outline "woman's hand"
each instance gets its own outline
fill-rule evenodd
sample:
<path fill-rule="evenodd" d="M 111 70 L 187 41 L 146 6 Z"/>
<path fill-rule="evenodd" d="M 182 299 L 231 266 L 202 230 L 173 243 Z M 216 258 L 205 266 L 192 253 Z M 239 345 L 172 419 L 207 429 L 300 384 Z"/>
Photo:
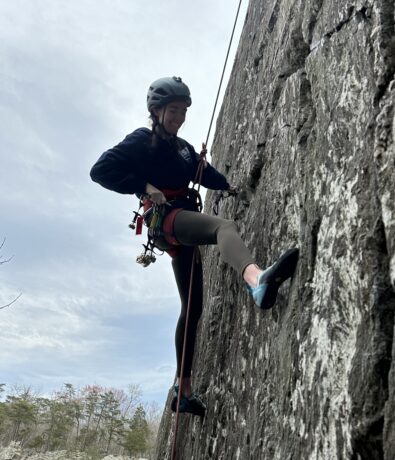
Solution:
<path fill-rule="evenodd" d="M 226 191 L 229 195 L 233 196 L 238 194 L 238 190 L 237 187 L 230 185 L 228 189 Z"/>
<path fill-rule="evenodd" d="M 145 191 L 148 196 L 149 200 L 150 200 L 154 203 L 160 205 L 166 203 L 166 198 L 164 194 L 158 189 L 149 183 L 147 183 L 146 186 Z"/>

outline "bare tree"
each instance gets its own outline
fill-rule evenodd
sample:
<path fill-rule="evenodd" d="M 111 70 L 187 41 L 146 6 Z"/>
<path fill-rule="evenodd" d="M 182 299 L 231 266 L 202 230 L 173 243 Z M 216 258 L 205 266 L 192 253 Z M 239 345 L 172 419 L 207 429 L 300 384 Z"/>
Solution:
<path fill-rule="evenodd" d="M 10 306 L 14 303 L 21 297 L 22 293 L 20 293 L 16 298 L 7 304 L 0 307 L 1 310 Z M 2 265 L 9 262 L 13 259 L 14 256 L 12 256 L 7 259 L 5 258 L 0 254 L 0 265 Z M 3 248 L 6 240 L 6 238 L 4 237 L 2 242 L 0 245 L 0 250 Z"/>

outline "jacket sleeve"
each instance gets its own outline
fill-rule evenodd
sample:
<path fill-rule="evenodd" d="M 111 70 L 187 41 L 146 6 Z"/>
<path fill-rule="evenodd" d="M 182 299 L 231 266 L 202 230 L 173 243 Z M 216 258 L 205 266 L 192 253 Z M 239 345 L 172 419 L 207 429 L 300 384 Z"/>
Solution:
<path fill-rule="evenodd" d="M 218 171 L 212 166 L 208 162 L 207 165 L 203 170 L 202 181 L 201 185 L 208 189 L 217 190 L 227 190 L 230 186 L 225 176 Z M 189 144 L 195 165 L 196 171 L 199 163 L 200 156 L 196 152 L 193 147 Z"/>
<path fill-rule="evenodd" d="M 146 181 L 141 159 L 143 157 L 145 146 L 141 139 L 141 134 L 136 130 L 117 145 L 103 153 L 91 169 L 90 174 L 93 181 L 98 183 L 107 189 L 124 194 L 145 193 Z"/>
<path fill-rule="evenodd" d="M 202 185 L 206 188 L 217 190 L 228 190 L 230 186 L 226 179 L 224 175 L 223 175 L 207 162 L 207 167 L 203 170 L 202 181 Z"/>

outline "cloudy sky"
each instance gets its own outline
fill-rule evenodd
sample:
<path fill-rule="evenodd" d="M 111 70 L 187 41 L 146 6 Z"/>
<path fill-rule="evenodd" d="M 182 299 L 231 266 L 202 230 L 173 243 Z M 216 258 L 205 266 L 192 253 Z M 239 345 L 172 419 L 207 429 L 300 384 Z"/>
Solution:
<path fill-rule="evenodd" d="M 145 101 L 147 87 L 156 77 L 181 75 L 192 91 L 193 104 L 180 135 L 199 148 L 206 135 L 237 6 L 239 0 L 77 0 L 0 0 L 0 131 L 1 135 L 0 240 L 7 238 L 0 252 L 3 260 L 14 256 L 10 262 L 0 265 L 0 307 L 22 293 L 22 297 L 10 307 L 0 310 L 0 383 L 31 385 L 39 391 L 48 393 L 67 382 L 80 386 L 94 383 L 109 387 L 124 388 L 131 383 L 141 384 L 145 400 L 163 404 L 175 372 L 174 333 L 180 303 L 167 254 L 149 268 L 142 268 L 134 262 L 146 239 L 133 236 L 128 224 L 136 203 L 136 199 L 108 191 L 90 181 L 89 170 L 101 153 L 116 144 L 135 128 L 148 125 Z M 230 62 L 231 66 L 247 7 L 244 0 Z"/>

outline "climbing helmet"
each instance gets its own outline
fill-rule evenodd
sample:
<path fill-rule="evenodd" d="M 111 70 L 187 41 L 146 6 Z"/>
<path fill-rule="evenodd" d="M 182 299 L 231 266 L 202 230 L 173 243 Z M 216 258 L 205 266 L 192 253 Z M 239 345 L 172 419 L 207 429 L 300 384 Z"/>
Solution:
<path fill-rule="evenodd" d="M 189 89 L 187 85 L 183 83 L 181 77 L 165 77 L 154 81 L 150 86 L 147 95 L 147 107 L 150 112 L 153 107 L 159 108 L 164 106 L 171 102 L 178 101 L 185 101 L 189 107 L 192 102 Z"/>

